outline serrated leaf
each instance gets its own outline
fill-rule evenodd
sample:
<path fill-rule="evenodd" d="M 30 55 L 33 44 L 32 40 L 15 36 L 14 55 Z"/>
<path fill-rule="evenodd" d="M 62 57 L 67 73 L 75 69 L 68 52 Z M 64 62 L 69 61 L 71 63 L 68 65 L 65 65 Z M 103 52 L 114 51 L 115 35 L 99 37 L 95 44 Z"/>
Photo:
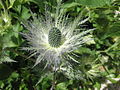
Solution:
<path fill-rule="evenodd" d="M 21 14 L 21 18 L 26 19 L 27 19 L 31 16 L 28 9 L 25 7 L 23 7 L 22 10 Z"/>
<path fill-rule="evenodd" d="M 13 36 L 14 32 L 9 32 L 8 34 L 4 35 L 3 40 L 3 45 L 4 49 L 6 47 L 16 47 L 17 45 L 16 44 L 12 42 L 11 37 Z"/>
<path fill-rule="evenodd" d="M 11 57 L 5 56 L 1 57 L 0 58 L 0 63 L 7 62 L 17 62 L 11 59 L 9 58 Z"/>

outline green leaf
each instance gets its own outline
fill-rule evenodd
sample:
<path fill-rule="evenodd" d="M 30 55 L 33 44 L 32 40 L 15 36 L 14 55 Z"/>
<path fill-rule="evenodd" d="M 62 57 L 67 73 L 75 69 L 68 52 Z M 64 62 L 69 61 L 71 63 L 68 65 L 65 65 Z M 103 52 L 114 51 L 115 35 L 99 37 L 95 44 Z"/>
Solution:
<path fill-rule="evenodd" d="M 79 3 L 71 2 L 73 3 L 66 3 L 61 6 L 64 10 L 65 9 L 71 8 L 77 6 L 79 6 Z"/>
<path fill-rule="evenodd" d="M 62 13 L 68 12 L 69 11 L 75 9 L 75 7 L 79 6 L 81 4 L 74 2 L 70 2 L 72 3 L 65 3 L 61 5 L 62 10 L 63 9 Z"/>
<path fill-rule="evenodd" d="M 112 24 L 109 29 L 110 30 L 106 30 L 108 31 L 104 34 L 103 39 L 107 38 L 108 37 L 120 36 L 120 22 L 115 22 L 117 23 Z"/>
<path fill-rule="evenodd" d="M 78 54 L 87 53 L 92 53 L 92 52 L 89 48 L 81 47 L 79 49 L 75 50 L 75 53 L 80 53 Z"/>
<path fill-rule="evenodd" d="M 1 57 L 0 58 L 0 63 L 7 62 L 17 62 L 15 61 L 11 59 L 9 59 L 11 58 L 7 56 L 3 56 Z"/>
<path fill-rule="evenodd" d="M 66 86 L 66 83 L 59 83 L 58 85 L 57 83 L 56 90 L 68 90 Z"/>
<path fill-rule="evenodd" d="M 92 8 L 95 7 L 100 7 L 106 5 L 110 5 L 111 4 L 113 0 L 76 0 L 79 4 L 87 6 Z"/>
<path fill-rule="evenodd" d="M 18 78 L 19 76 L 19 74 L 15 72 L 13 72 L 10 77 L 13 78 Z"/>
<path fill-rule="evenodd" d="M 21 14 L 21 18 L 26 19 L 27 19 L 31 16 L 28 9 L 25 7 L 23 7 L 22 10 Z"/>
<path fill-rule="evenodd" d="M 117 83 L 117 81 L 111 78 L 106 78 L 109 80 L 113 83 Z"/>
<path fill-rule="evenodd" d="M 94 88 L 97 88 L 97 90 L 100 90 L 101 85 L 99 84 L 101 83 L 96 82 L 94 86 Z"/>
<path fill-rule="evenodd" d="M 6 47 L 16 47 L 17 46 L 11 39 L 11 38 L 15 32 L 9 32 L 8 34 L 4 35 L 3 40 L 3 45 L 4 49 Z"/>

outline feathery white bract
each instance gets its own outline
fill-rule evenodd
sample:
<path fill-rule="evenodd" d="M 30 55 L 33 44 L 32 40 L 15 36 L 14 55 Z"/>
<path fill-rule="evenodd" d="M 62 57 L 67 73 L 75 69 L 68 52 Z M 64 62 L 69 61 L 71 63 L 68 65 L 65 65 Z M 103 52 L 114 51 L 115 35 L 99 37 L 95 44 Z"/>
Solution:
<path fill-rule="evenodd" d="M 28 23 L 23 23 L 23 24 L 29 31 L 29 33 L 25 33 L 24 35 L 25 37 L 28 41 L 30 46 L 29 47 L 25 47 L 22 49 L 27 50 L 29 50 L 33 52 L 30 57 L 33 56 L 37 55 L 37 59 L 35 64 L 34 67 L 42 61 L 47 61 L 46 66 L 49 64 L 50 65 L 59 66 L 59 64 L 63 61 L 67 59 L 74 60 L 72 61 L 78 62 L 67 53 L 69 53 L 77 49 L 83 45 L 85 43 L 90 40 L 89 38 L 85 40 L 84 37 L 86 34 L 94 30 L 92 29 L 91 29 L 84 31 L 80 33 L 76 32 L 81 30 L 77 28 L 80 24 L 82 24 L 88 20 L 88 18 L 80 22 L 80 16 L 79 16 L 72 21 L 68 20 L 70 18 L 64 14 L 60 12 L 61 10 L 60 6 L 58 6 L 56 10 L 55 17 L 52 17 L 46 10 L 45 16 L 39 16 L 38 18 L 34 16 L 32 21 L 28 21 Z M 54 27 L 60 30 L 61 32 L 62 39 L 63 43 L 58 47 L 52 47 L 49 43 L 48 39 L 49 31 Z"/>

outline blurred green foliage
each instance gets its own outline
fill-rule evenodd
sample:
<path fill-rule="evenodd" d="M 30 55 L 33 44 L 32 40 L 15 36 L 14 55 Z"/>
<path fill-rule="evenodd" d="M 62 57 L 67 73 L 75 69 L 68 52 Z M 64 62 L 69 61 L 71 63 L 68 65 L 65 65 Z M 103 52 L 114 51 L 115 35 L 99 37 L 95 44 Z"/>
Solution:
<path fill-rule="evenodd" d="M 24 46 L 27 42 L 22 37 L 20 33 L 21 32 L 26 32 L 26 30 L 21 24 L 20 20 L 25 19 L 23 20 L 27 20 L 31 18 L 31 10 L 33 13 L 40 14 L 44 14 L 45 9 L 45 5 L 51 7 L 51 14 L 54 15 L 54 10 L 57 4 L 60 0 L 0 0 L 0 89 L 3 90 L 49 90 L 52 86 L 52 84 L 55 83 L 55 90 L 92 90 L 96 88 L 98 90 L 102 87 L 102 83 L 106 83 L 106 80 L 110 80 L 112 84 L 113 83 L 117 83 L 113 78 L 120 78 L 120 1 L 118 0 L 62 0 L 62 5 L 63 13 L 68 13 L 72 19 L 77 16 L 83 9 L 87 9 L 88 10 L 90 14 L 90 18 L 82 27 L 84 29 L 97 28 L 91 36 L 95 39 L 91 42 L 90 42 L 82 47 L 75 51 L 74 52 L 80 57 L 73 56 L 73 58 L 76 58 L 80 63 L 80 65 L 74 65 L 73 63 L 74 68 L 72 69 L 65 64 L 61 65 L 61 68 L 65 70 L 63 71 L 58 71 L 56 75 L 56 79 L 53 83 L 53 79 L 54 73 L 50 68 L 46 68 L 44 71 L 43 68 L 44 63 L 34 68 L 31 68 L 34 62 L 34 57 L 30 58 L 30 60 L 25 58 L 29 57 L 28 56 L 28 53 L 20 50 L 20 47 Z M 85 14 L 83 14 L 83 19 L 88 17 L 89 15 L 85 11 Z"/>

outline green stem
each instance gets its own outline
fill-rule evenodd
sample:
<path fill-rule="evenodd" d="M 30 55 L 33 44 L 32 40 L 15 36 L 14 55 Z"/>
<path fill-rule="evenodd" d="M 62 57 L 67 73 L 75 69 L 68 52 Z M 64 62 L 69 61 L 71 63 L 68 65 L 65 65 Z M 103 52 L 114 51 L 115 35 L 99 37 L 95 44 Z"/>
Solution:
<path fill-rule="evenodd" d="M 105 51 L 105 52 L 109 52 L 112 48 L 117 47 L 117 46 L 120 42 L 117 42 L 115 43 L 110 47 L 106 50 Z"/>
<path fill-rule="evenodd" d="M 56 72 L 57 74 L 56 67 L 53 74 L 53 77 L 52 86 L 50 90 L 55 90 L 56 80 Z"/>
<path fill-rule="evenodd" d="M 102 65 L 104 69 L 107 73 L 109 75 L 110 74 L 106 67 L 104 66 L 106 65 Z"/>

